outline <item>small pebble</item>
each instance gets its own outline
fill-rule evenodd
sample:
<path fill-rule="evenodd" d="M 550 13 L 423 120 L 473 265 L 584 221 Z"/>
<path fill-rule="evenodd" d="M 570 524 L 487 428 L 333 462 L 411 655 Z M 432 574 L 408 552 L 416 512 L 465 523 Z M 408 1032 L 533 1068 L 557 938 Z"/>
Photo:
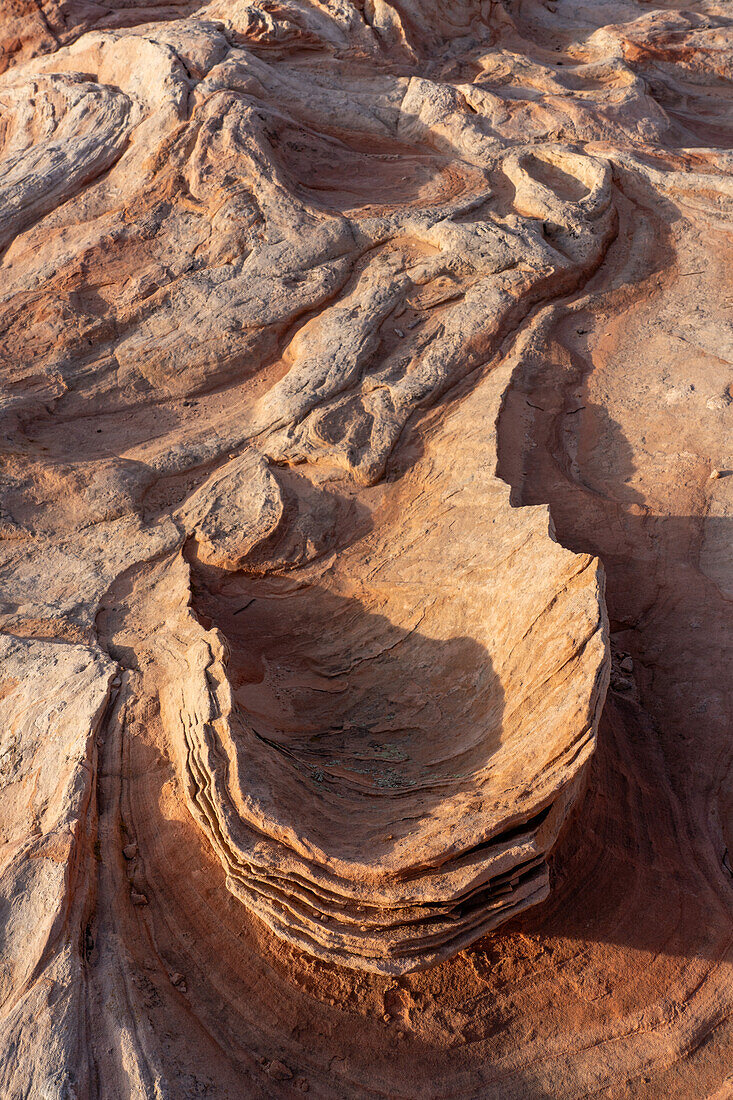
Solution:
<path fill-rule="evenodd" d="M 148 900 L 146 896 L 133 890 L 131 893 L 131 900 L 133 905 L 138 906 L 144 906 L 148 905 Z"/>
<path fill-rule="evenodd" d="M 130 860 L 136 857 L 138 850 L 136 843 L 129 843 L 123 847 L 123 854 L 125 859 Z"/>
<path fill-rule="evenodd" d="M 715 480 L 721 477 L 721 471 L 718 469 L 712 469 L 709 476 L 711 480 Z"/>
<path fill-rule="evenodd" d="M 631 656 L 626 656 L 621 660 L 619 668 L 623 671 L 629 673 L 633 672 L 634 665 L 633 660 Z"/>
<path fill-rule="evenodd" d="M 273 1079 L 281 1081 L 289 1080 L 293 1078 L 293 1073 L 286 1064 L 278 1060 L 270 1062 L 266 1069 L 267 1074 Z"/>
<path fill-rule="evenodd" d="M 384 1022 L 390 1022 L 391 1020 L 391 1015 L 388 1013 L 384 1013 L 382 1018 Z"/>
<path fill-rule="evenodd" d="M 396 329 L 394 330 L 396 335 L 401 338 L 404 337 L 404 332 L 400 329 Z"/>

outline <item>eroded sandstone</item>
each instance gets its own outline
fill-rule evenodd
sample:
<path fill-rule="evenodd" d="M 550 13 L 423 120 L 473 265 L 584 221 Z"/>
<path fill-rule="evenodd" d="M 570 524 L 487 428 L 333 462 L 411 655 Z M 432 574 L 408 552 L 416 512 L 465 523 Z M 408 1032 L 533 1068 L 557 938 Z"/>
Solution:
<path fill-rule="evenodd" d="M 0 14 L 0 335 L 2 349 L 2 1085 L 8 1096 L 586 1096 L 591 1089 L 725 1089 L 726 704 L 712 683 L 697 701 L 674 660 L 665 609 L 683 594 L 706 609 L 717 648 L 730 589 L 724 265 L 710 262 L 730 245 L 730 21 L 715 3 L 76 4 L 74 0 Z M 660 969 L 656 994 L 624 994 L 631 932 L 611 965 L 601 948 L 622 904 L 638 915 L 656 896 L 644 878 L 643 844 L 627 846 L 637 885 L 599 870 L 599 851 L 616 852 L 631 824 L 647 834 L 650 864 L 674 865 L 714 913 L 706 949 L 713 995 L 691 994 L 689 1025 L 658 1008 L 671 977 Z M 598 925 L 588 973 L 608 973 L 608 989 L 588 996 L 572 953 L 543 961 L 542 914 Z M 651 509 L 686 508 L 692 534 L 647 533 Z M 694 381 L 678 379 L 670 341 L 706 351 Z M 700 820 L 710 821 L 717 862 L 703 886 Z M 681 428 L 673 410 L 704 395 L 697 432 Z M 539 945 L 514 993 L 505 975 L 523 969 L 521 941 Z M 705 1027 L 720 1036 L 720 1054 L 695 1055 Z M 632 808 L 634 790 L 655 790 L 658 812 Z M 688 659 L 702 668 L 703 647 L 681 628 Z M 701 780 L 680 786 L 675 772 L 696 761 Z M 661 1011 L 670 1038 L 638 1021 Z M 695 748 L 695 713 L 711 723 Z"/>

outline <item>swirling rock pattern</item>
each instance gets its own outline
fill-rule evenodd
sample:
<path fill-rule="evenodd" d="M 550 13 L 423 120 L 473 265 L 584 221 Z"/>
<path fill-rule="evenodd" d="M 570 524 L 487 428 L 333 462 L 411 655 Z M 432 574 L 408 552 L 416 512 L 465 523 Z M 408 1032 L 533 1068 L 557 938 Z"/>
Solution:
<path fill-rule="evenodd" d="M 7 1097 L 270 1097 L 310 1090 L 319 1097 L 729 1096 L 733 871 L 731 867 L 730 630 L 730 280 L 733 18 L 714 0 L 654 9 L 639 0 L 502 0 L 77 3 L 16 3 L 0 15 L 1 634 L 0 1082 Z"/>

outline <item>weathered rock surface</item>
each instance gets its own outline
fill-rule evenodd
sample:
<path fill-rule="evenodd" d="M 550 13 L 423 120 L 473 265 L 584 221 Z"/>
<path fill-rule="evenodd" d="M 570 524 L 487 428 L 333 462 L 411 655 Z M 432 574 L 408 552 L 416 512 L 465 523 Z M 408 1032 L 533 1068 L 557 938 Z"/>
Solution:
<path fill-rule="evenodd" d="M 640 1 L 371 2 L 49 3 L 13 3 L 0 16 L 1 651 L 0 812 L 0 1081 L 7 1097 L 365 1096 L 727 1096 L 731 1089 L 733 814 L 730 735 L 731 284 L 733 17 L 713 0 L 653 9 Z"/>

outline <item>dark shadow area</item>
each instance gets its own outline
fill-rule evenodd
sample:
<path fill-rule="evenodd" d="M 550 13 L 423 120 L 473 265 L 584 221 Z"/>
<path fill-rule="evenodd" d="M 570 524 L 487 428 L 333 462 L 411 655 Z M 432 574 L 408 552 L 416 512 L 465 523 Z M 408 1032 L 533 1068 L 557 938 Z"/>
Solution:
<path fill-rule="evenodd" d="M 733 822 L 733 799 L 729 792 L 733 757 L 729 705 L 731 655 L 730 574 L 733 521 L 724 517 L 655 515 L 632 483 L 637 472 L 634 448 L 606 409 L 582 399 L 575 411 L 561 395 L 576 391 L 589 367 L 586 351 L 559 360 L 548 343 L 548 355 L 536 369 L 526 363 L 515 375 L 499 424 L 500 473 L 512 484 L 515 506 L 549 503 L 558 542 L 576 552 L 596 554 L 605 566 L 612 649 L 616 671 L 603 713 L 587 792 L 554 852 L 553 890 L 547 903 L 504 928 L 542 937 L 561 937 L 633 948 L 650 954 L 717 960 L 730 955 L 733 878 L 725 863 Z M 583 431 L 567 428 L 575 413 L 585 419 Z"/>
<path fill-rule="evenodd" d="M 564 200 L 573 202 L 581 200 L 589 193 L 588 187 L 577 177 L 572 175 L 539 155 L 528 154 L 525 166 L 530 176 Z"/>

